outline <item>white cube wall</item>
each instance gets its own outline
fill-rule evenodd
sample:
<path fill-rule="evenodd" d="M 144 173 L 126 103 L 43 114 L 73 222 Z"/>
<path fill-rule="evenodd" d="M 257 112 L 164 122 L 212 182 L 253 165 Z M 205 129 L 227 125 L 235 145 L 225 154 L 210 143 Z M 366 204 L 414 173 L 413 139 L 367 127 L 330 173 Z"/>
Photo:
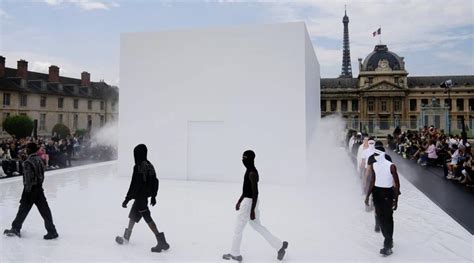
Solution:
<path fill-rule="evenodd" d="M 143 142 L 149 147 L 149 160 L 154 163 L 161 178 L 192 180 L 235 181 L 240 180 L 244 169 L 240 160 L 243 150 L 252 149 L 257 153 L 256 165 L 260 172 L 262 181 L 276 183 L 303 182 L 305 178 L 308 146 L 320 115 L 319 65 L 304 23 L 287 23 L 271 25 L 145 33 L 126 33 L 121 36 L 119 154 L 119 170 L 121 175 L 130 175 L 133 163 L 133 146 Z"/>

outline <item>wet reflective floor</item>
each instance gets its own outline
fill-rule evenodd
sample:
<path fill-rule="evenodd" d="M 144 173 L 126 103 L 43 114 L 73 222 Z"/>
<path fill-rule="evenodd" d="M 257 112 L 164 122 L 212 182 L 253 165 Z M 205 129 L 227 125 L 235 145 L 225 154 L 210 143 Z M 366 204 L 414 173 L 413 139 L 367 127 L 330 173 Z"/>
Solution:
<path fill-rule="evenodd" d="M 27 261 L 158 261 L 187 262 L 191 261 L 220 262 L 222 254 L 229 252 L 235 220 L 235 203 L 241 192 L 241 183 L 200 182 L 161 180 L 156 206 L 149 208 L 159 230 L 165 233 L 171 249 L 165 253 L 151 253 L 150 248 L 156 244 L 154 237 L 144 222 L 136 224 L 129 244 L 121 246 L 114 241 L 116 235 L 121 235 L 128 222 L 128 215 L 131 205 L 126 209 L 120 207 L 130 183 L 130 177 L 122 177 L 117 175 L 115 162 L 47 173 L 44 188 L 60 237 L 56 240 L 46 241 L 41 238 L 45 233 L 43 222 L 36 208 L 32 209 L 23 226 L 21 239 L 0 236 L 0 262 Z M 321 171 L 336 169 L 337 177 L 321 173 L 314 184 L 296 187 L 260 183 L 260 199 L 261 222 L 274 234 L 290 244 L 285 258 L 287 262 L 341 261 L 376 261 L 381 259 L 379 252 L 383 242 L 382 234 L 374 232 L 374 215 L 365 211 L 359 178 L 349 171 L 335 167 L 327 167 L 323 165 Z M 403 194 L 399 202 L 399 208 L 395 213 L 394 254 L 384 261 L 420 261 L 433 262 L 472 261 L 472 235 L 411 184 L 402 177 L 401 181 Z M 9 228 L 18 208 L 22 187 L 21 178 L 11 178 L 0 181 L 0 228 Z M 276 252 L 248 225 L 243 236 L 242 254 L 247 262 L 275 262 Z M 264 182 L 266 174 L 262 173 L 260 179 Z"/>

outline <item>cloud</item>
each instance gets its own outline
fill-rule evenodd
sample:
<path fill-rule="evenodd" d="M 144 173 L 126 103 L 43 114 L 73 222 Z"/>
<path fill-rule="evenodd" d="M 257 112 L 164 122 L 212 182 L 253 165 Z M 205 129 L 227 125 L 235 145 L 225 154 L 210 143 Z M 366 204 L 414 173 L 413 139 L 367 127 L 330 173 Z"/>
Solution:
<path fill-rule="evenodd" d="M 83 10 L 89 11 L 96 10 L 108 10 L 111 8 L 115 8 L 120 6 L 118 3 L 109 1 L 93 0 L 43 0 L 45 3 L 51 6 L 58 6 L 62 4 L 71 4 L 76 6 L 82 9 Z"/>
<path fill-rule="evenodd" d="M 50 65 L 57 65 L 60 69 L 60 76 L 75 78 L 80 79 L 82 71 L 88 71 L 91 75 L 92 81 L 98 81 L 102 79 L 106 82 L 113 85 L 118 85 L 118 79 L 114 67 L 107 67 L 103 65 L 98 65 L 91 63 L 88 65 L 83 64 L 79 65 L 79 63 L 68 58 L 60 58 L 56 56 L 45 53 L 41 54 L 34 52 L 27 51 L 21 50 L 23 51 L 6 51 L 2 54 L 6 59 L 6 66 L 12 68 L 17 68 L 17 60 L 23 59 L 28 61 L 28 70 L 48 74 Z"/>
<path fill-rule="evenodd" d="M 464 52 L 459 50 L 455 50 L 457 51 L 444 51 L 435 53 L 436 57 L 449 62 L 455 64 L 465 67 L 467 67 L 471 69 L 471 71 L 474 70 L 474 64 L 473 53 Z"/>
<path fill-rule="evenodd" d="M 4 11 L 5 10 L 0 9 L 0 19 L 6 19 L 11 17 Z"/>
<path fill-rule="evenodd" d="M 444 44 L 463 41 L 474 37 L 471 29 L 461 33 L 453 33 L 453 29 L 467 26 L 472 29 L 473 21 L 473 5 L 471 1 L 459 0 L 454 1 L 434 0 L 424 0 L 410 1 L 406 0 L 396 1 L 377 1 L 373 0 L 353 1 L 318 1 L 301 0 L 292 2 L 276 2 L 270 9 L 275 22 L 302 20 L 306 22 L 310 35 L 314 38 L 323 38 L 335 40 L 342 40 L 343 33 L 342 18 L 345 3 L 350 3 L 347 7 L 347 12 L 350 19 L 349 29 L 351 44 L 373 46 L 369 43 L 374 43 L 379 39 L 372 37 L 371 33 L 380 26 L 382 27 L 382 38 L 383 42 L 399 51 L 409 51 L 424 50 Z M 355 54 L 360 57 L 364 54 Z"/>

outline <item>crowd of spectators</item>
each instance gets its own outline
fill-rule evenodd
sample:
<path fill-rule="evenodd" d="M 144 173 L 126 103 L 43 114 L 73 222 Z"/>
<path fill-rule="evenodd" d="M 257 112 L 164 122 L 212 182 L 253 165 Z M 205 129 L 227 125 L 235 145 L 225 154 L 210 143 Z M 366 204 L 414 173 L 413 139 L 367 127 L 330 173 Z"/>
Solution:
<path fill-rule="evenodd" d="M 433 126 L 426 126 L 421 129 L 413 131 L 410 130 L 402 132 L 400 128 L 396 128 L 392 135 L 388 135 L 388 144 L 391 149 L 402 156 L 403 158 L 412 160 L 423 166 L 438 166 L 443 168 L 445 178 L 470 187 L 474 185 L 474 176 L 472 168 L 473 161 L 471 147 L 466 138 L 462 138 L 457 135 L 446 135 L 440 130 Z"/>
<path fill-rule="evenodd" d="M 103 146 L 96 146 L 92 145 L 90 137 L 86 136 L 71 136 L 61 139 L 57 136 L 53 136 L 49 138 L 41 137 L 36 138 L 30 137 L 19 139 L 13 137 L 6 139 L 0 139 L 0 162 L 1 166 L 0 173 L 0 177 L 5 176 L 14 176 L 22 174 L 22 161 L 27 158 L 25 149 L 27 144 L 31 142 L 38 144 L 38 150 L 37 155 L 42 159 L 47 170 L 63 168 L 72 166 L 72 160 L 85 160 L 102 161 L 116 159 L 116 149 L 111 147 Z"/>
<path fill-rule="evenodd" d="M 426 126 L 421 129 L 403 131 L 397 127 L 392 134 L 387 136 L 387 141 L 388 147 L 405 159 L 416 161 L 419 165 L 437 167 L 442 170 L 446 179 L 453 181 L 471 188 L 474 187 L 473 156 L 471 146 L 466 137 L 463 138 L 458 135 L 446 135 L 440 130 L 433 126 Z M 354 159 L 360 155 L 360 148 L 368 143 L 369 139 L 373 140 L 369 135 L 354 131 L 349 131 L 346 141 L 346 146 Z M 360 160 L 354 160 L 358 167 Z"/>

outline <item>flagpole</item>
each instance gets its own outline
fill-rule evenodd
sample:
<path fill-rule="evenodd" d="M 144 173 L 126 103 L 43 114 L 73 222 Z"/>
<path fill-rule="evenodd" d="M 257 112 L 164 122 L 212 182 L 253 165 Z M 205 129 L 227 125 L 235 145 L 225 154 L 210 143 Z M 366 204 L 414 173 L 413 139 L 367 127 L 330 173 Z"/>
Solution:
<path fill-rule="evenodd" d="M 380 31 L 379 38 L 379 44 L 382 44 L 381 33 L 381 31 Z M 380 24 L 379 26 L 380 30 L 381 30 L 381 28 Z"/>

